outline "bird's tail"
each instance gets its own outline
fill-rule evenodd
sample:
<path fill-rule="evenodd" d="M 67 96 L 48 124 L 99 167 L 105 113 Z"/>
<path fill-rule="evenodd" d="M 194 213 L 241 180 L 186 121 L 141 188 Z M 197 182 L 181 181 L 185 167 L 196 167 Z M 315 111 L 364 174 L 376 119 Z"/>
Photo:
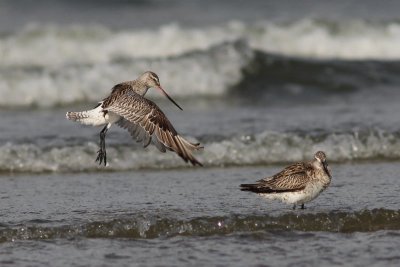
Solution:
<path fill-rule="evenodd" d="M 79 122 L 86 125 L 100 126 L 105 124 L 107 123 L 105 119 L 103 110 L 100 105 L 99 106 L 91 110 L 78 112 L 67 112 L 66 114 L 66 118 L 73 121 Z"/>

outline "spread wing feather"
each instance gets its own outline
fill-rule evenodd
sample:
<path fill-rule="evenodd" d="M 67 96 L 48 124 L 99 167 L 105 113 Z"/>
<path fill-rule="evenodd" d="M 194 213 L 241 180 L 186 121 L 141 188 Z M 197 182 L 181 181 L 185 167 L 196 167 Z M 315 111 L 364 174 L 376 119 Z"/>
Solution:
<path fill-rule="evenodd" d="M 144 129 L 137 125 L 128 121 L 127 119 L 121 118 L 116 124 L 122 128 L 127 129 L 133 138 L 136 139 L 137 142 L 143 142 L 143 146 L 146 147 L 151 140 L 151 137 Z"/>
<path fill-rule="evenodd" d="M 123 117 L 124 118 L 116 123 L 121 127 L 126 129 L 131 133 L 132 137 L 136 138 L 138 142 L 143 142 L 144 146 L 147 146 L 152 141 L 160 151 L 164 152 L 168 149 L 176 152 L 185 162 L 189 162 L 194 165 L 203 165 L 191 154 L 195 150 L 203 149 L 199 144 L 194 144 L 189 142 L 179 135 L 165 115 L 158 107 L 155 103 L 131 91 L 121 93 L 118 97 L 113 96 L 113 99 L 105 99 L 103 103 L 103 109 L 113 112 Z"/>

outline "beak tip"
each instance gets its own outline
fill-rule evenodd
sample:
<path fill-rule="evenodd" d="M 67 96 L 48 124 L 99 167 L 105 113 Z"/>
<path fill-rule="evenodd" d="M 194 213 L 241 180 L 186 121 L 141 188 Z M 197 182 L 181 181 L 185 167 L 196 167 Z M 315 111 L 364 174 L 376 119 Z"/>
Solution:
<path fill-rule="evenodd" d="M 184 110 L 169 96 L 161 86 L 156 87 L 173 103 L 181 110 Z"/>

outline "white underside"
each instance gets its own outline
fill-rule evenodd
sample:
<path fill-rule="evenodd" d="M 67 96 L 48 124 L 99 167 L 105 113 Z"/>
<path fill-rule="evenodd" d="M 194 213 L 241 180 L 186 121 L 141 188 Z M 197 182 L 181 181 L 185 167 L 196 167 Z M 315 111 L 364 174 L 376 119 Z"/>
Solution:
<path fill-rule="evenodd" d="M 275 193 L 260 193 L 259 195 L 269 200 L 279 200 L 286 203 L 291 204 L 300 204 L 300 205 L 311 201 L 317 197 L 325 188 L 322 184 L 323 183 L 318 183 L 316 184 L 307 186 L 304 190 L 299 191 L 295 192 Z"/>
<path fill-rule="evenodd" d="M 109 124 L 109 127 L 114 123 L 118 121 L 121 117 L 118 115 L 112 112 L 107 112 L 104 116 L 103 108 L 100 106 L 96 108 L 91 110 L 81 112 L 84 116 L 83 118 L 76 120 L 79 122 L 86 125 L 99 126 Z"/>

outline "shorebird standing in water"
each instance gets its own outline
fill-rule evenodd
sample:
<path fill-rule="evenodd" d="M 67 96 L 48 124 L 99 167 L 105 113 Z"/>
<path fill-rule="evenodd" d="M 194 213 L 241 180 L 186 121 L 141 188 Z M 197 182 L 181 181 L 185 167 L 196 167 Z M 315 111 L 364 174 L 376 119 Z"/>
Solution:
<path fill-rule="evenodd" d="M 106 134 L 108 130 L 114 123 L 123 128 L 127 129 L 133 138 L 136 138 L 137 142 L 143 142 L 143 146 L 146 147 L 152 142 L 162 153 L 168 150 L 176 152 L 185 162 L 189 162 L 193 165 L 202 165 L 192 154 L 193 150 L 198 150 L 204 148 L 198 143 L 191 143 L 179 135 L 161 109 L 153 102 L 144 97 L 149 88 L 155 87 L 180 109 L 182 109 L 164 90 L 161 86 L 158 77 L 155 73 L 149 71 L 144 73 L 135 80 L 121 83 L 114 86 L 110 95 L 101 101 L 94 109 L 80 112 L 67 112 L 66 117 L 70 120 L 79 122 L 86 125 L 101 126 L 105 125 L 100 134 L 100 147 L 96 161 L 106 166 L 107 160 L 105 141 Z"/>
<path fill-rule="evenodd" d="M 313 160 L 309 162 L 301 162 L 290 165 L 280 172 L 271 177 L 268 177 L 258 181 L 254 184 L 241 184 L 241 190 L 254 192 L 268 199 L 277 199 L 289 204 L 294 204 L 293 209 L 295 209 L 297 205 L 301 205 L 301 209 L 304 209 L 304 204 L 313 200 L 323 191 L 328 187 L 331 181 L 331 176 L 326 159 L 325 153 L 319 150 L 315 155 Z"/>

